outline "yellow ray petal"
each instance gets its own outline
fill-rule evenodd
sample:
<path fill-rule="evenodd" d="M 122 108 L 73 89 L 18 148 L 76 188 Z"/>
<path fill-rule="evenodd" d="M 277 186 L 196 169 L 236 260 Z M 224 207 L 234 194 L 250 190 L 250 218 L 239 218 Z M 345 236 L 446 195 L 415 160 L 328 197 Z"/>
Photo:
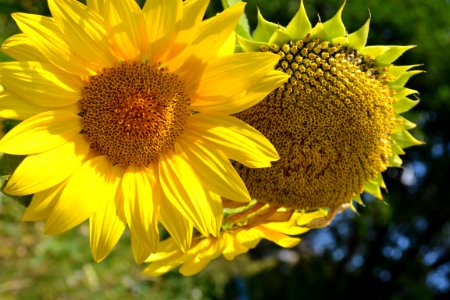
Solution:
<path fill-rule="evenodd" d="M 89 68 L 90 64 L 90 60 L 85 60 L 74 54 L 71 48 L 67 43 L 64 36 L 59 27 L 52 18 L 43 16 L 23 13 L 14 13 L 12 16 L 21 30 L 27 37 L 17 41 L 18 42 L 27 44 L 31 41 L 34 49 L 35 48 L 39 51 L 35 51 L 43 56 L 47 59 L 36 61 L 48 61 L 61 69 L 73 74 L 84 76 L 92 74 L 92 70 Z M 18 47 L 24 47 L 19 44 Z"/>
<path fill-rule="evenodd" d="M 84 59 L 100 67 L 110 67 L 118 62 L 111 52 L 111 48 L 107 39 L 108 35 L 101 18 L 97 13 L 79 2 L 75 0 L 49 0 L 48 5 L 53 17 L 60 28 L 72 50 Z"/>
<path fill-rule="evenodd" d="M 0 117 L 7 119 L 15 119 L 22 120 L 26 119 L 35 115 L 49 110 L 48 107 L 39 106 L 29 102 L 20 97 L 9 92 L 0 92 Z M 58 108 L 58 110 L 66 111 L 75 114 L 79 113 L 80 109 L 78 103 L 76 103 L 69 106 Z"/>
<path fill-rule="evenodd" d="M 26 157 L 14 172 L 4 190 L 7 193 L 11 195 L 26 195 L 35 193 L 49 188 L 63 181 L 73 174 L 75 170 L 81 166 L 85 159 L 89 151 L 89 144 L 82 135 L 76 135 L 74 139 L 52 150 L 37 154 L 30 155 Z M 48 165 L 51 161 L 51 166 Z"/>
<path fill-rule="evenodd" d="M 81 97 L 81 92 L 83 85 L 81 80 L 71 75 L 61 72 L 56 74 L 49 64 L 36 62 L 14 62 L 0 63 L 0 75 L 2 78 L 2 84 L 5 88 L 13 91 L 18 95 L 33 104 L 50 107 L 61 107 L 70 105 L 78 102 Z"/>
<path fill-rule="evenodd" d="M 134 166 L 132 165 L 127 168 L 122 181 L 122 189 L 124 201 L 124 210 L 126 219 L 131 232 L 147 247 L 153 252 L 156 251 L 159 239 L 158 224 L 159 213 L 161 200 L 160 195 L 156 182 L 157 175 L 152 167 L 148 169 L 142 166 Z"/>
<path fill-rule="evenodd" d="M 180 30 L 186 30 L 196 26 L 202 21 L 204 15 L 209 3 L 209 0 L 188 0 L 183 2 L 183 16 L 180 22 Z"/>
<path fill-rule="evenodd" d="M 247 52 L 221 57 L 217 57 L 209 61 L 204 70 L 202 75 L 199 79 L 199 82 L 187 83 L 196 86 L 192 106 L 201 110 L 202 105 L 209 105 L 214 104 L 214 96 L 221 95 L 225 95 L 232 96 L 237 95 L 244 90 L 257 84 L 268 72 L 272 71 L 275 65 L 279 60 L 279 56 L 275 54 L 265 53 Z M 202 98 L 209 98 L 208 101 L 201 101 Z M 192 90 L 192 87 L 187 86 L 187 90 Z M 278 87 L 274 85 L 272 90 Z"/>
<path fill-rule="evenodd" d="M 204 114 L 200 113 L 190 117 L 185 129 L 185 133 L 192 141 L 199 138 L 206 141 L 210 147 L 216 148 L 223 152 L 226 157 L 237 161 L 249 167 L 258 168 L 265 167 L 269 167 L 271 162 L 279 159 L 277 152 L 273 146 L 264 136 L 251 126 L 236 118 L 229 116 L 210 114 Z"/>
<path fill-rule="evenodd" d="M 195 226 L 203 235 L 208 236 L 211 234 L 215 235 L 218 227 L 216 223 L 218 218 L 222 215 L 222 211 L 217 209 L 217 206 L 211 204 L 216 201 L 205 191 L 192 168 L 186 160 L 179 155 L 172 153 L 164 154 L 160 159 L 160 164 L 159 173 L 162 189 L 166 198 L 175 206 L 177 210 Z"/>
<path fill-rule="evenodd" d="M 99 12 L 104 18 L 105 23 L 107 24 L 109 36 L 116 55 L 119 59 L 128 61 L 137 59 L 140 55 L 143 48 L 147 43 L 147 32 L 143 15 L 140 8 L 135 0 L 118 0 L 114 1 L 106 1 L 103 5 L 103 10 Z"/>
<path fill-rule="evenodd" d="M 43 221 L 47 219 L 52 211 L 57 200 L 60 196 L 67 182 L 65 181 L 61 183 L 44 191 L 36 193 L 33 197 L 31 203 L 26 209 L 22 217 L 22 221 Z"/>
<path fill-rule="evenodd" d="M 187 137 L 182 136 L 177 140 L 176 149 L 178 153 L 185 155 L 185 159 L 195 166 L 195 171 L 204 186 L 211 191 L 228 199 L 240 202 L 247 202 L 251 200 L 251 198 L 244 183 L 228 159 L 224 154 L 213 149 L 206 149 L 204 145 L 200 142 L 195 140 L 191 140 Z"/>
<path fill-rule="evenodd" d="M 15 127 L 4 136 L 0 142 L 0 152 L 19 155 L 25 155 L 38 153 L 51 150 L 61 145 L 74 138 L 81 131 L 81 118 L 77 115 L 68 112 L 60 111 L 49 111 L 34 116 L 24 121 Z"/>
<path fill-rule="evenodd" d="M 104 207 L 100 207 L 90 218 L 90 245 L 93 257 L 98 263 L 108 256 L 119 240 L 125 230 L 126 224 L 121 201 L 122 197 L 114 197 L 114 193 L 110 193 L 111 198 L 104 202 Z M 111 189 L 119 193 L 117 190 L 120 180 L 120 176 L 117 176 Z"/>
<path fill-rule="evenodd" d="M 176 37 L 177 31 L 177 24 L 182 16 L 182 0 L 166 0 L 164 1 L 146 1 L 146 2 L 142 10 L 146 21 L 148 32 L 148 45 L 147 54 L 151 62 L 157 62 L 169 48 L 169 44 L 173 42 Z"/>
<path fill-rule="evenodd" d="M 58 234 L 66 231 L 76 226 L 91 216 L 99 210 L 104 208 L 106 201 L 113 201 L 117 187 L 117 182 L 122 171 L 119 166 L 112 166 L 111 162 L 104 156 L 98 156 L 84 163 L 69 179 L 67 185 L 64 189 L 45 225 L 45 230 L 46 234 Z"/>
<path fill-rule="evenodd" d="M 167 199 L 162 199 L 161 204 L 160 216 L 160 220 L 162 224 L 169 233 L 172 238 L 176 244 L 181 250 L 183 252 L 187 252 L 191 245 L 193 228 L 192 224 L 182 215 L 179 212 Z"/>
<path fill-rule="evenodd" d="M 16 34 L 7 39 L 2 43 L 1 48 L 2 52 L 13 58 L 17 60 L 28 61 L 34 61 L 47 62 L 46 57 L 37 49 L 35 45 L 32 41 L 27 35 L 23 34 Z"/>
<path fill-rule="evenodd" d="M 184 263 L 180 269 L 179 272 L 184 275 L 187 276 L 193 275 L 203 270 L 208 264 L 212 260 L 218 257 L 223 252 L 222 244 L 215 239 L 205 238 L 196 245 L 195 249 L 192 249 L 194 253 L 186 256 L 184 260 Z"/>
<path fill-rule="evenodd" d="M 269 240 L 275 243 L 284 248 L 290 248 L 295 246 L 300 243 L 301 240 L 298 238 L 291 237 L 284 234 L 275 230 L 272 230 L 263 226 L 258 226 L 258 227 L 254 229 L 261 231 L 264 236 L 264 238 Z"/>
<path fill-rule="evenodd" d="M 136 235 L 136 234 L 132 233 L 130 234 L 132 251 L 134 259 L 137 264 L 142 264 L 154 251 L 155 250 L 151 249 L 143 243 L 142 243 L 140 238 Z"/>

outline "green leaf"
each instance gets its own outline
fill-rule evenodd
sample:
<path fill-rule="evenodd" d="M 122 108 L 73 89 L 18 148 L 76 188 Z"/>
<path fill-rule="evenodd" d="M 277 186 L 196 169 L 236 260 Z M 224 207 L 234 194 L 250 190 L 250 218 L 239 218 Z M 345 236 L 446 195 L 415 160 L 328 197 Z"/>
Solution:
<path fill-rule="evenodd" d="M 251 38 L 250 29 L 249 22 L 248 24 L 248 19 L 245 12 L 242 13 L 240 20 L 235 30 L 237 34 L 246 38 L 249 39 Z M 226 9 L 235 4 L 242 2 L 242 0 L 222 0 L 222 4 L 224 8 L 225 9 Z"/>

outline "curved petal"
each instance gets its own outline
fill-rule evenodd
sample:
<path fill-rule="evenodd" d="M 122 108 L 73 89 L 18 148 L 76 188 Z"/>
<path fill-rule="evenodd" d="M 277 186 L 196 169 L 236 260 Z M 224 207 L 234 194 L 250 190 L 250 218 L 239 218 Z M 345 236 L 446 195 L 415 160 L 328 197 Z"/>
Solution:
<path fill-rule="evenodd" d="M 27 35 L 23 34 L 17 34 L 10 37 L 3 42 L 1 46 L 1 51 L 13 58 L 17 60 L 26 61 L 34 61 L 47 62 L 46 57 L 38 50 L 33 42 Z"/>
<path fill-rule="evenodd" d="M 82 76 L 87 76 L 92 73 L 90 66 L 89 60 L 85 60 L 74 54 L 71 48 L 67 43 L 59 27 L 52 18 L 38 15 L 22 13 L 14 13 L 12 16 L 21 30 L 27 36 L 15 41 L 16 48 L 21 48 L 30 44 L 37 50 L 36 53 L 44 56 L 45 60 L 39 59 L 36 61 L 47 61 L 61 69 L 70 73 Z M 7 42 L 6 50 L 14 51 Z M 32 59 L 23 59 L 26 60 L 34 60 Z M 2 48 L 6 47 L 3 44 Z"/>
<path fill-rule="evenodd" d="M 225 155 L 221 152 L 212 149 L 208 149 L 198 140 L 192 140 L 187 136 L 181 136 L 177 142 L 179 146 L 178 148 L 176 143 L 176 149 L 179 154 L 185 155 L 185 158 L 190 164 L 195 166 L 195 171 L 204 186 L 213 192 L 228 199 L 240 202 L 247 202 L 252 200 L 244 183 Z"/>
<path fill-rule="evenodd" d="M 187 252 L 191 245 L 192 239 L 193 226 L 168 200 L 164 199 L 161 202 L 160 221 L 182 252 Z"/>
<path fill-rule="evenodd" d="M 122 184 L 122 190 L 124 201 L 124 210 L 126 219 L 131 232 L 135 235 L 136 238 L 152 252 L 156 251 L 159 239 L 158 222 L 160 206 L 160 194 L 158 190 L 156 181 L 157 173 L 152 167 L 148 169 L 142 166 L 135 166 L 131 165 L 127 169 L 123 177 Z"/>
<path fill-rule="evenodd" d="M 9 92 L 0 93 L 0 117 L 7 119 L 13 119 L 24 120 L 33 116 L 37 114 L 45 112 L 50 109 L 47 107 L 39 106 L 27 101 L 20 97 Z M 81 111 L 78 102 L 74 104 L 56 109 L 58 112 L 59 110 L 69 112 L 73 114 L 77 114 Z"/>
<path fill-rule="evenodd" d="M 22 221 L 42 221 L 47 220 L 49 216 L 54 207 L 55 203 L 60 196 L 67 182 L 65 181 L 61 183 L 44 191 L 39 192 L 34 195 L 30 204 L 26 209 L 22 217 Z"/>
<path fill-rule="evenodd" d="M 144 18 L 140 8 L 135 0 L 121 0 L 119 1 L 104 1 L 101 5 L 103 9 L 99 12 L 103 17 L 106 24 L 111 42 L 117 58 L 123 60 L 129 61 L 137 59 L 141 54 L 142 49 L 147 43 L 147 33 Z"/>
<path fill-rule="evenodd" d="M 111 162 L 104 156 L 98 156 L 84 163 L 68 180 L 67 186 L 64 189 L 45 225 L 45 232 L 48 234 L 58 234 L 66 231 L 76 226 L 94 214 L 100 209 L 104 209 L 106 201 L 113 201 L 120 180 L 122 169 L 118 166 L 112 166 Z"/>
<path fill-rule="evenodd" d="M 217 225 L 218 219 L 222 214 L 222 210 L 215 205 L 216 199 L 212 198 L 204 189 L 201 184 L 192 168 L 186 160 L 179 155 L 172 153 L 168 153 L 161 156 L 160 160 L 159 175 L 162 188 L 165 196 L 177 210 L 199 230 L 203 235 L 208 236 L 211 234 L 216 235 L 217 230 L 221 225 Z"/>
<path fill-rule="evenodd" d="M 146 2 L 142 10 L 146 21 L 148 32 L 148 44 L 147 55 L 151 61 L 156 63 L 169 48 L 169 45 L 173 42 L 176 37 L 177 31 L 177 25 L 182 15 L 182 0 L 166 0 L 164 1 L 146 1 Z"/>
<path fill-rule="evenodd" d="M 25 155 L 38 153 L 51 150 L 67 142 L 75 137 L 81 131 L 81 118 L 77 115 L 68 112 L 60 111 L 49 111 L 34 116 L 24 121 L 15 127 L 4 136 L 0 141 L 0 152 L 19 155 Z"/>
<path fill-rule="evenodd" d="M 79 168 L 85 160 L 89 150 L 89 144 L 83 136 L 79 135 L 72 140 L 52 150 L 37 154 L 30 155 L 26 157 L 14 172 L 8 182 L 4 190 L 7 193 L 11 195 L 27 195 L 42 191 L 51 187 L 63 181 L 73 174 L 75 170 Z"/>
<path fill-rule="evenodd" d="M 67 42 L 73 51 L 87 61 L 102 68 L 105 67 L 110 67 L 117 64 L 117 60 L 111 52 L 111 48 L 108 39 L 108 35 L 101 18 L 97 13 L 79 2 L 75 0 L 49 0 L 48 5 L 54 19 L 60 27 L 63 34 L 68 37 Z"/>
<path fill-rule="evenodd" d="M 210 0 L 188 0 L 183 2 L 183 16 L 180 22 L 180 30 L 187 30 L 199 24 L 202 20 L 208 6 Z"/>
<path fill-rule="evenodd" d="M 90 245 L 93 257 L 98 263 L 108 256 L 119 240 L 125 230 L 126 224 L 121 201 L 121 197 L 115 197 L 112 195 L 113 197 L 104 202 L 104 207 L 100 207 L 90 218 Z M 117 188 L 119 184 L 119 180 L 116 180 L 114 189 L 118 195 L 120 193 Z"/>
<path fill-rule="evenodd" d="M 236 161 L 253 168 L 269 167 L 271 162 L 279 159 L 277 152 L 273 146 L 264 136 L 251 126 L 240 120 L 231 116 L 215 114 L 204 114 L 200 113 L 190 117 L 185 129 L 184 135 L 188 136 L 190 140 L 203 139 L 207 148 L 216 148 L 223 152 L 225 156 Z"/>
<path fill-rule="evenodd" d="M 79 101 L 81 97 L 81 91 L 83 87 L 81 80 L 73 76 L 63 72 L 55 73 L 50 64 L 29 61 L 21 62 L 14 62 L 0 63 L 0 75 L 2 79 L 2 84 L 6 89 L 11 91 L 33 104 L 50 107 L 61 107 L 70 105 Z"/>

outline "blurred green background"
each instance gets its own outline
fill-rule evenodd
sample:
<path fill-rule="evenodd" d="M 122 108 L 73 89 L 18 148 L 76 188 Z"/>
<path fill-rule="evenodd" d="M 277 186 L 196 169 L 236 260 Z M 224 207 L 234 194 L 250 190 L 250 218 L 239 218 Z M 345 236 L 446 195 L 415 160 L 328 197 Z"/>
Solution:
<path fill-rule="evenodd" d="M 266 242 L 233 262 L 218 259 L 197 276 L 185 278 L 174 271 L 160 278 L 145 278 L 140 275 L 143 266 L 135 266 L 129 250 L 129 236 L 124 236 L 109 258 L 99 264 L 93 262 L 89 252 L 88 229 L 86 224 L 60 236 L 43 236 L 43 224 L 19 222 L 24 207 L 17 202 L 4 197 L 0 199 L 0 299 L 296 299 L 450 299 L 450 111 L 450 87 L 448 83 L 450 71 L 450 2 L 446 0 L 348 0 L 342 17 L 349 31 L 355 31 L 371 15 L 371 30 L 368 44 L 419 45 L 399 59 L 398 64 L 422 64 L 426 73 L 413 77 L 407 86 L 420 91 L 421 103 L 406 116 L 419 125 L 414 131 L 415 136 L 425 141 L 425 145 L 409 149 L 404 158 L 404 168 L 388 170 L 384 176 L 388 186 L 384 203 L 367 199 L 367 207 L 358 207 L 359 215 L 349 212 L 340 215 L 329 228 L 308 233 L 300 245 L 292 249 L 282 249 Z M 267 19 L 285 25 L 298 9 L 298 0 L 250 1 L 246 8 L 251 26 L 255 27 L 256 5 Z M 0 42 L 18 31 L 9 15 L 14 11 L 48 14 L 46 1 L 22 0 L 0 0 Z M 311 22 L 328 20 L 342 4 L 342 0 L 304 0 Z M 221 10 L 220 1 L 213 0 L 208 10 L 209 17 Z M 0 60 L 8 59 L 0 54 Z"/>

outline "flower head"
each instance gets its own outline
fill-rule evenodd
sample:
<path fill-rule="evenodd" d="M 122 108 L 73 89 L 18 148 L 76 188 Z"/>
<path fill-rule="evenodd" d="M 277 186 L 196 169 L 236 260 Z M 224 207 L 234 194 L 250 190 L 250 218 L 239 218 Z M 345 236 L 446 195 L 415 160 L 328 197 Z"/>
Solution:
<path fill-rule="evenodd" d="M 97 262 L 106 257 L 120 238 L 126 226 L 130 228 L 133 251 L 136 261 L 141 262 L 157 249 L 159 239 L 158 224 L 162 224 L 171 235 L 177 246 L 184 251 L 190 247 L 193 228 L 205 236 L 218 236 L 222 222 L 222 196 L 240 202 L 251 201 L 247 189 L 229 161 L 233 159 L 249 167 L 267 167 L 279 157 L 270 142 L 252 127 L 230 115 L 252 106 L 287 79 L 287 74 L 272 70 L 279 56 L 269 53 L 234 53 L 234 29 L 243 11 L 243 4 L 238 4 L 207 20 L 202 20 L 208 0 L 148 0 L 141 10 L 134 0 L 88 0 L 86 6 L 75 0 L 48 0 L 51 17 L 20 13 L 12 14 L 22 32 L 3 42 L 2 51 L 17 61 L 0 63 L 0 78 L 4 89 L 0 95 L 0 117 L 24 120 L 0 140 L 0 152 L 27 156 L 10 177 L 4 192 L 11 195 L 34 195 L 22 219 L 29 221 L 45 220 L 45 233 L 56 234 L 69 230 L 89 218 L 91 250 Z"/>
<path fill-rule="evenodd" d="M 286 28 L 267 21 L 258 13 L 258 25 L 253 34 L 253 40 L 238 36 L 239 47 L 246 52 L 271 52 L 280 55 L 276 69 L 286 73 L 291 77 L 284 85 L 274 91 L 256 106 L 237 114 L 237 116 L 262 132 L 275 146 L 281 157 L 270 169 L 251 170 L 237 163 L 237 169 L 254 198 L 281 206 L 299 209 L 334 208 L 349 204 L 354 200 L 361 201 L 360 196 L 365 190 L 381 200 L 380 187 L 384 187 L 381 173 L 389 167 L 399 167 L 402 162 L 399 155 L 404 153 L 403 148 L 420 144 L 408 131 L 415 125 L 399 115 L 418 103 L 407 97 L 417 92 L 404 87 L 407 79 L 421 71 L 409 71 L 414 66 L 395 66 L 391 63 L 412 46 L 365 46 L 369 29 L 369 20 L 356 32 L 348 34 L 341 19 L 344 4 L 333 18 L 323 23 L 319 22 L 312 28 L 301 0 L 299 10 Z"/>

